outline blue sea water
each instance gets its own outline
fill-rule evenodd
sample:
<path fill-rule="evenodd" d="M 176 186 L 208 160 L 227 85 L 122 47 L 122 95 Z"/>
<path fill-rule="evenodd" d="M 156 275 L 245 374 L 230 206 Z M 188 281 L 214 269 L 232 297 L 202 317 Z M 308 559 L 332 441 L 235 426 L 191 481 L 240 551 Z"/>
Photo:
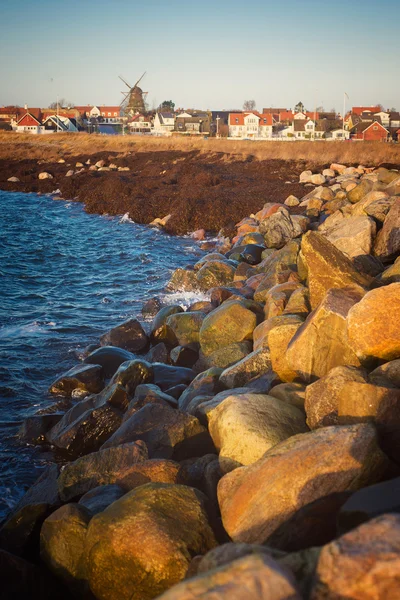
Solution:
<path fill-rule="evenodd" d="M 128 217 L 104 217 L 85 213 L 82 205 L 33 194 L 0 192 L 0 520 L 17 501 L 52 457 L 51 453 L 19 442 L 17 432 L 24 418 L 52 401 L 46 390 L 56 376 L 77 363 L 76 353 L 90 343 L 96 342 L 102 333 L 130 317 L 137 316 L 144 301 L 155 295 L 160 295 L 173 269 L 194 263 L 201 252 L 191 239 L 170 237 L 159 230 L 134 224 Z M 178 296 L 170 300 L 189 303 L 194 298 Z"/>

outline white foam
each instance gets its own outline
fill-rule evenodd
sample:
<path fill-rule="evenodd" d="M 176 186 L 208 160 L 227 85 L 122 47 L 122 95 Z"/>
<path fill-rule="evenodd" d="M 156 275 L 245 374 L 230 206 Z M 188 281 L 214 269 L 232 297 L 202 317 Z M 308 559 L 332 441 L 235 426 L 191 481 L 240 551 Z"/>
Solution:
<path fill-rule="evenodd" d="M 119 223 L 135 223 L 129 216 L 129 212 L 127 212 L 120 218 Z"/>
<path fill-rule="evenodd" d="M 186 291 L 182 290 L 171 293 L 167 293 L 161 297 L 163 301 L 166 305 L 179 304 L 185 308 L 187 308 L 192 304 L 199 301 L 209 301 L 209 294 L 201 292 L 196 292 Z"/>

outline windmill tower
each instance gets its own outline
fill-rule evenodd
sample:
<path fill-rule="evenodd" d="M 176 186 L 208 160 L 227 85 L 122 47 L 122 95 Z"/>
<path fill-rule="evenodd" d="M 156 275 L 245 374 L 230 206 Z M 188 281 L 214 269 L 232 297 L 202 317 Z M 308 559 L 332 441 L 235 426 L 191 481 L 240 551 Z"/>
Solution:
<path fill-rule="evenodd" d="M 144 92 L 138 85 L 145 75 L 146 71 L 139 79 L 134 86 L 130 86 L 120 75 L 119 77 L 125 84 L 128 88 L 129 91 L 125 92 L 120 92 L 125 96 L 120 105 L 123 113 L 127 118 L 139 113 L 142 114 L 146 112 L 146 103 L 145 99 L 148 92 Z"/>

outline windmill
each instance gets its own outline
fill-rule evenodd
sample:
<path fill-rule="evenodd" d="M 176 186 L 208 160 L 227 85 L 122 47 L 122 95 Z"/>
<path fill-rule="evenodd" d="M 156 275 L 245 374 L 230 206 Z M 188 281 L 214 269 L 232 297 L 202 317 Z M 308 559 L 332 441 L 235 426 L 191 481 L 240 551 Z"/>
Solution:
<path fill-rule="evenodd" d="M 146 73 L 145 71 L 142 76 L 137 81 L 134 86 L 130 86 L 124 78 L 120 76 L 119 77 L 125 84 L 129 90 L 128 92 L 120 92 L 125 96 L 120 105 L 122 112 L 125 116 L 130 117 L 138 113 L 142 114 L 146 112 L 146 105 L 145 98 L 148 92 L 144 92 L 138 85 L 145 75 Z"/>

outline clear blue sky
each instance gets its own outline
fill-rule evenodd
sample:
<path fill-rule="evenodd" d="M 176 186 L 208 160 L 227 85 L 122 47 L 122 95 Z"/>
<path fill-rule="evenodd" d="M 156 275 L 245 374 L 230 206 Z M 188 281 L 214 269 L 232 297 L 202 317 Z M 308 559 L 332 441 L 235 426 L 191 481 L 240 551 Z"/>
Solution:
<path fill-rule="evenodd" d="M 400 0 L 344 0 L 328 1 L 320 0 L 255 0 L 247 3 L 242 0 L 205 0 L 201 2 L 174 0 L 73 0 L 63 3 L 47 0 L 0 0 L 0 105 L 27 103 L 31 106 L 46 106 L 60 96 L 78 104 L 120 104 L 124 87 L 117 77 L 121 73 L 132 85 L 144 70 L 148 71 L 143 83 L 150 107 L 156 106 L 166 99 L 172 99 L 177 106 L 216 109 L 241 107 L 245 99 L 255 99 L 259 110 L 264 106 L 292 107 L 301 99 L 311 111 L 316 105 L 342 110 L 344 91 L 349 95 L 349 105 L 382 103 L 386 107 L 400 107 Z"/>

